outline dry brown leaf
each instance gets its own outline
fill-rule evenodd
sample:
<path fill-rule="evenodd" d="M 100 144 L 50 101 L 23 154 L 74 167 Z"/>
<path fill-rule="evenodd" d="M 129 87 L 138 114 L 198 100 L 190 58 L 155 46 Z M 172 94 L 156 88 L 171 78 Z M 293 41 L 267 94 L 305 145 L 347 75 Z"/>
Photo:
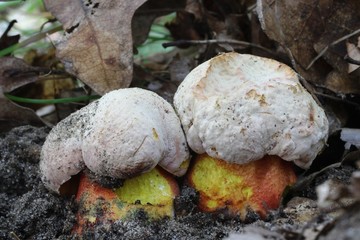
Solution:
<path fill-rule="evenodd" d="M 347 53 L 350 58 L 357 61 L 360 61 L 360 38 L 359 36 L 357 45 L 350 43 L 346 43 L 347 49 Z M 348 73 L 351 73 L 356 70 L 360 67 L 359 65 L 349 63 L 348 66 Z"/>
<path fill-rule="evenodd" d="M 20 106 L 14 103 L 9 100 L 4 96 L 3 92 L 9 92 L 27 84 L 37 81 L 40 78 L 38 77 L 40 68 L 30 66 L 21 59 L 16 58 L 12 57 L 4 57 L 0 59 L 0 107 L 0 132 L 7 131 L 14 127 L 28 124 L 36 126 L 40 126 L 44 125 L 43 121 L 36 115 L 34 111 L 28 108 Z"/>
<path fill-rule="evenodd" d="M 256 44 L 252 44 L 250 32 L 250 16 L 252 16 L 252 10 L 255 5 L 256 0 L 251 0 L 239 1 L 235 0 L 217 1 L 208 0 L 204 1 L 188 0 L 184 11 L 178 11 L 175 21 L 167 25 L 173 37 L 176 41 L 164 46 L 176 46 L 180 48 L 186 48 L 193 45 L 203 45 L 204 49 L 200 50 L 201 58 L 206 60 L 215 55 L 219 52 L 239 50 L 243 53 L 250 53 L 253 48 L 257 48 L 262 49 L 261 53 L 270 51 Z"/>
<path fill-rule="evenodd" d="M 341 73 L 345 75 L 348 71 L 348 63 L 343 59 L 347 53 L 346 42 L 352 41 L 357 45 L 357 37 L 350 37 L 350 34 L 354 32 L 359 29 L 360 25 L 360 16 L 359 12 L 360 8 L 360 4 L 358 0 L 344 0 L 342 1 L 333 1 L 331 4 L 331 8 L 326 11 L 329 13 L 329 17 L 325 19 L 324 24 L 324 31 L 320 34 L 318 39 L 313 45 L 317 53 L 321 53 L 324 48 L 328 47 L 328 50 L 324 53 L 322 57 L 335 69 Z M 344 40 L 337 41 L 342 38 Z M 335 45 L 334 42 L 338 42 Z M 348 35 L 349 37 L 344 37 Z"/>
<path fill-rule="evenodd" d="M 325 20 L 328 18 L 329 12 L 325 10 L 330 9 L 333 0 L 314 1 L 310 0 L 288 1 L 258 0 L 257 7 L 258 16 L 262 27 L 268 36 L 272 39 L 280 43 L 283 47 L 289 51 L 290 56 L 295 62 L 295 69 L 307 80 L 320 84 L 330 69 L 323 60 L 317 61 L 311 69 L 305 70 L 308 65 L 317 54 L 314 49 L 313 45 L 325 29 Z"/>
<path fill-rule="evenodd" d="M 287 50 L 291 59 L 294 60 L 294 66 L 299 73 L 307 80 L 331 89 L 337 93 L 356 93 L 360 92 L 355 79 L 348 75 L 348 64 L 344 59 L 347 53 L 346 45 L 346 41 L 356 39 L 356 36 L 346 38 L 342 39 L 343 37 L 356 32 L 359 28 L 360 16 L 359 12 L 360 4 L 358 0 L 346 0 L 342 1 L 324 0 L 314 1 L 310 0 L 288 1 L 258 0 L 258 5 L 257 10 L 262 27 L 270 38 L 278 42 Z M 337 71 L 337 84 L 334 84 L 334 71 Z M 331 82 L 331 86 L 327 84 Z"/>
<path fill-rule="evenodd" d="M 323 84 L 328 89 L 336 93 L 343 94 L 352 94 L 350 93 L 356 94 L 360 94 L 360 82 L 356 77 L 352 77 L 345 73 L 345 74 L 339 72 L 339 71 L 334 70 L 327 74 L 327 75 Z"/>
<path fill-rule="evenodd" d="M 204 23 L 196 19 L 196 18 L 193 14 L 188 12 L 184 10 L 177 12 L 176 17 L 173 22 L 169 23 L 165 25 L 169 30 L 172 36 L 175 40 L 183 40 L 181 39 L 190 40 L 199 40 L 204 38 L 206 34 L 204 30 Z"/>
<path fill-rule="evenodd" d="M 123 1 L 103 0 L 95 1 L 87 0 L 83 1 L 77 0 L 65 0 L 61 1 L 53 0 L 45 0 L 44 2 L 47 9 L 62 23 L 66 33 L 60 41 L 56 43 L 57 55 L 64 64 L 67 71 L 76 76 L 100 94 L 104 94 L 109 91 L 120 88 L 128 87 L 132 79 L 133 65 L 133 45 L 131 29 L 131 22 L 136 9 L 140 7 L 146 0 Z"/>
<path fill-rule="evenodd" d="M 3 94 L 0 87 L 0 106 L 1 104 L 0 113 L 0 132 L 3 132 L 11 130 L 11 128 L 24 125 L 43 126 L 45 125 L 40 118 L 36 115 L 34 111 L 28 108 L 23 107 L 16 104 L 7 99 Z"/>
<path fill-rule="evenodd" d="M 227 0 L 223 1 L 203 0 L 204 10 L 204 14 L 210 28 L 215 34 L 216 39 L 223 40 L 230 39 L 243 40 L 247 40 L 246 32 L 247 28 L 250 24 L 249 19 L 246 13 L 247 11 L 247 4 L 250 4 L 250 1 Z"/>
<path fill-rule="evenodd" d="M 135 47 L 136 46 L 144 42 L 146 39 L 150 30 L 150 28 L 153 22 L 157 17 L 165 15 L 170 13 L 175 12 L 185 7 L 185 0 L 170 1 L 166 0 L 149 0 L 137 9 L 133 17 L 132 26 L 132 34 Z"/>
<path fill-rule="evenodd" d="M 30 66 L 23 60 L 18 58 L 12 57 L 2 57 L 0 60 L 0 89 L 5 92 L 9 92 L 15 89 L 25 85 L 29 83 L 37 81 L 39 79 L 38 74 L 39 76 L 39 68 Z"/>

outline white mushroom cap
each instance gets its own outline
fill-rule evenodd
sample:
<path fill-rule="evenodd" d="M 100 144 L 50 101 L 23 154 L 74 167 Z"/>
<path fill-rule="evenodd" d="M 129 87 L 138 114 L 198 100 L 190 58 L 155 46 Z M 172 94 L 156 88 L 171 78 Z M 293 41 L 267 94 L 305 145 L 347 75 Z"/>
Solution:
<path fill-rule="evenodd" d="M 180 176 L 186 172 L 186 168 L 180 167 L 189 157 L 186 141 L 182 130 L 180 121 L 171 105 L 156 94 L 152 92 L 140 89 L 133 88 L 109 92 L 103 97 L 99 103 L 98 108 L 94 116 L 90 121 L 90 126 L 85 132 L 82 148 L 83 152 L 83 158 L 86 165 L 91 171 L 100 175 L 109 176 L 119 178 L 127 178 L 152 169 L 158 164 L 165 169 L 175 175 Z"/>
<path fill-rule="evenodd" d="M 206 153 L 213 157 L 240 164 L 259 159 L 266 155 L 276 155 L 287 161 L 293 161 L 302 168 L 308 168 L 314 159 L 324 146 L 328 136 L 328 120 L 323 110 L 300 83 L 298 75 L 289 67 L 274 60 L 245 54 L 227 53 L 218 56 L 198 66 L 187 76 L 179 87 L 174 97 L 174 105 L 182 123 L 190 147 L 197 153 Z"/>
<path fill-rule="evenodd" d="M 57 125 L 49 134 L 44 144 L 41 155 L 40 167 L 42 180 L 49 189 L 57 192 L 62 184 L 86 167 L 98 175 L 119 178 L 128 178 L 150 170 L 158 164 L 166 170 L 178 177 L 186 173 L 189 153 L 179 119 L 171 105 L 153 92 L 135 88 L 112 91 L 100 99 L 66 118 Z"/>

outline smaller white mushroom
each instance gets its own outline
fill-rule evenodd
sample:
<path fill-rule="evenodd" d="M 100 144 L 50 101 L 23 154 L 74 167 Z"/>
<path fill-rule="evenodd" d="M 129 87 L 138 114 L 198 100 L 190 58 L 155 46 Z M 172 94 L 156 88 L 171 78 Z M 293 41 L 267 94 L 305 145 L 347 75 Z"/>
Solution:
<path fill-rule="evenodd" d="M 81 109 L 59 123 L 49 134 L 42 148 L 40 165 L 41 177 L 46 187 L 58 193 L 61 185 L 86 167 L 97 175 L 125 179 L 149 171 L 158 164 L 167 171 L 177 176 L 182 176 L 187 170 L 189 154 L 180 122 L 171 105 L 153 92 L 135 88 L 112 91 L 100 99 Z"/>
<path fill-rule="evenodd" d="M 241 164 L 260 159 L 266 155 L 275 155 L 287 161 L 291 161 L 303 168 L 308 168 L 314 159 L 324 146 L 328 136 L 328 120 L 323 110 L 304 87 L 300 84 L 298 75 L 289 67 L 275 60 L 244 54 L 228 53 L 217 56 L 198 66 L 187 76 L 179 87 L 174 97 L 174 105 L 183 125 L 189 146 L 197 153 L 206 153 L 212 157 L 225 160 L 229 162 Z"/>

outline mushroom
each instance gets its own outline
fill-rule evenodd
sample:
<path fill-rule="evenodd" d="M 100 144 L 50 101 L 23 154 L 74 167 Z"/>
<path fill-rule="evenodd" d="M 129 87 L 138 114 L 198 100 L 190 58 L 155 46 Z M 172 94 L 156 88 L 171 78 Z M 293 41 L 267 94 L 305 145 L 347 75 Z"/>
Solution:
<path fill-rule="evenodd" d="M 97 175 L 115 178 L 126 179 L 149 171 L 158 165 L 174 175 L 179 176 L 184 175 L 187 169 L 189 155 L 185 139 L 180 122 L 171 105 L 153 92 L 135 88 L 111 91 L 98 100 L 79 110 L 57 124 L 48 135 L 41 152 L 40 168 L 41 178 L 47 188 L 58 193 L 60 186 L 86 167 Z"/>
<path fill-rule="evenodd" d="M 141 208 L 148 214 L 149 218 L 173 217 L 173 201 L 179 192 L 177 182 L 173 175 L 178 176 L 184 175 L 188 167 L 189 153 L 180 122 L 174 110 L 170 104 L 154 93 L 146 90 L 133 88 L 112 91 L 58 123 L 48 135 L 41 151 L 40 168 L 41 178 L 46 187 L 53 192 L 59 193 L 71 177 L 84 170 L 80 175 L 79 186 L 77 190 L 76 199 L 79 205 L 77 228 L 74 229 L 79 233 L 86 227 L 98 222 L 112 221 L 129 217 L 128 215 Z M 125 179 L 121 186 L 105 187 L 93 180 L 98 179 Z"/>
<path fill-rule="evenodd" d="M 294 183 L 296 176 L 288 162 L 293 162 L 301 168 L 308 168 L 312 162 L 325 145 L 328 135 L 328 121 L 324 112 L 311 95 L 299 82 L 299 75 L 286 65 L 270 59 L 245 54 L 227 53 L 215 57 L 195 68 L 184 80 L 179 87 L 174 97 L 174 105 L 182 123 L 189 147 L 198 154 L 203 154 L 196 158 L 188 177 L 189 184 L 198 189 L 200 194 L 199 208 L 208 211 L 214 211 L 226 208 L 233 214 L 246 213 L 245 209 L 249 207 L 263 215 L 271 208 L 275 208 L 279 205 L 280 197 L 286 185 Z M 238 184 L 233 185 L 229 193 L 223 188 L 219 190 L 218 186 L 234 183 L 234 179 L 230 176 L 239 175 Z M 254 183 L 265 184 L 265 188 L 257 185 Z M 219 167 L 227 171 L 220 172 Z M 250 172 L 241 168 L 252 169 Z M 235 185 L 239 188 L 234 189 Z"/>

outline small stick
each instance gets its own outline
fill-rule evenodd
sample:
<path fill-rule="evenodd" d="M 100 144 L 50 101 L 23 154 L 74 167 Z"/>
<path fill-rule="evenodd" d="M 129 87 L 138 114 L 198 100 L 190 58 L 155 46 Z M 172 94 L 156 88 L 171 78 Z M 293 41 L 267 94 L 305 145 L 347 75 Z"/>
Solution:
<path fill-rule="evenodd" d="M 360 67 L 360 61 L 354 59 L 347 55 L 344 57 L 344 60 L 348 62 L 349 63 L 356 65 L 359 65 Z"/>
<path fill-rule="evenodd" d="M 42 39 L 48 35 L 46 34 L 49 34 L 62 30 L 62 26 L 55 26 L 57 27 L 53 27 L 43 32 L 38 33 L 19 43 L 13 45 L 7 48 L 0 50 L 0 57 L 13 52 L 14 51 L 18 49 L 26 46 L 32 43 Z"/>
<path fill-rule="evenodd" d="M 325 54 L 325 53 L 329 48 L 330 47 L 335 45 L 355 35 L 359 33 L 360 33 L 360 29 L 357 29 L 357 30 L 336 40 L 327 46 L 323 48 L 321 52 L 314 58 L 306 68 L 306 70 L 309 70 L 316 61 Z"/>
<path fill-rule="evenodd" d="M 220 40 L 213 39 L 209 40 L 179 40 L 172 42 L 163 43 L 162 46 L 165 48 L 172 46 L 191 45 L 213 44 L 227 44 L 240 45 L 248 47 L 252 47 L 260 49 L 264 51 L 273 55 L 275 55 L 276 54 L 272 51 L 260 45 L 249 42 L 244 41 L 240 41 L 231 39 L 225 40 Z"/>
<path fill-rule="evenodd" d="M 16 240 L 20 240 L 20 239 L 16 234 L 15 232 L 11 231 L 9 234 L 12 238 Z"/>

